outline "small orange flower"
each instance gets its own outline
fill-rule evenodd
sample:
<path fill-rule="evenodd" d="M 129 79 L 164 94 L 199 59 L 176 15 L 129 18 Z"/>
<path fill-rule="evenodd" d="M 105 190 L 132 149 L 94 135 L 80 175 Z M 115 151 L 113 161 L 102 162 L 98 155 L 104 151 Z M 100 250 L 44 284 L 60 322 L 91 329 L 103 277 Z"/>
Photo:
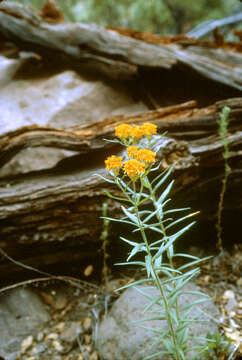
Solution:
<path fill-rule="evenodd" d="M 157 125 L 150 123 L 146 122 L 148 123 L 144 123 L 141 127 L 142 131 L 143 131 L 143 135 L 148 136 L 149 136 L 153 135 L 157 133 Z"/>
<path fill-rule="evenodd" d="M 147 149 L 140 149 L 137 153 L 136 158 L 137 160 L 146 162 L 147 163 L 151 163 L 155 162 L 156 155 L 157 154 L 152 151 Z"/>
<path fill-rule="evenodd" d="M 130 179 L 135 180 L 140 174 L 144 173 L 145 169 L 145 165 L 142 163 L 134 159 L 130 159 L 132 160 L 127 160 L 124 164 L 124 172 L 128 175 Z"/>
<path fill-rule="evenodd" d="M 128 157 L 132 158 L 136 158 L 138 151 L 139 151 L 137 147 L 135 146 L 129 146 L 128 145 L 127 150 Z"/>
<path fill-rule="evenodd" d="M 128 138 L 130 135 L 132 130 L 132 126 L 128 124 L 123 123 L 123 124 L 118 125 L 115 129 L 115 136 L 121 139 L 122 138 Z"/>
<path fill-rule="evenodd" d="M 133 138 L 140 139 L 144 134 L 142 128 L 138 126 L 134 126 L 131 128 L 130 135 Z"/>
<path fill-rule="evenodd" d="M 118 157 L 113 155 L 110 157 L 108 157 L 105 161 L 106 168 L 108 171 L 113 170 L 117 170 L 122 167 L 122 157 Z"/>

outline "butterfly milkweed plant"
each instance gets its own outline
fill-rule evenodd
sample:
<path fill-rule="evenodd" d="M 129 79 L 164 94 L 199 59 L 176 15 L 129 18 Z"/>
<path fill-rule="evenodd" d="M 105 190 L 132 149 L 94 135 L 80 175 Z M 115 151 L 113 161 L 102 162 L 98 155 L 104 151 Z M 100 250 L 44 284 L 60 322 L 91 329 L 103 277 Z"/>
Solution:
<path fill-rule="evenodd" d="M 194 222 L 187 222 L 195 213 L 184 215 L 189 208 L 179 209 L 167 208 L 167 204 L 170 200 L 168 196 L 174 183 L 170 178 L 174 164 L 161 172 L 161 165 L 157 163 L 157 153 L 153 151 L 162 135 L 157 135 L 157 125 L 150 123 L 145 123 L 140 126 L 132 126 L 128 124 L 120 124 L 115 129 L 115 135 L 117 139 L 108 141 L 119 143 L 125 147 L 122 157 L 113 155 L 105 160 L 106 169 L 110 175 L 105 180 L 118 187 L 122 195 L 118 197 L 107 193 L 109 197 L 122 203 L 121 207 L 123 214 L 122 219 L 106 218 L 107 219 L 131 225 L 133 233 L 136 233 L 135 241 L 123 237 L 119 238 L 130 246 L 131 250 L 125 263 L 119 265 L 136 265 L 145 271 L 146 277 L 126 286 L 133 286 L 143 283 L 151 284 L 159 290 L 159 296 L 154 297 L 139 288 L 140 292 L 150 300 L 149 304 L 144 310 L 144 314 L 152 314 L 140 320 L 141 323 L 151 320 L 167 320 L 168 330 L 154 330 L 154 344 L 161 342 L 165 346 L 162 350 L 146 357 L 145 359 L 160 358 L 164 355 L 169 355 L 171 359 L 180 360 L 186 359 L 188 351 L 196 351 L 197 356 L 205 350 L 202 344 L 192 348 L 188 344 L 192 334 L 189 333 L 189 324 L 199 319 L 191 315 L 193 307 L 198 303 L 207 300 L 207 296 L 200 292 L 190 291 L 191 294 L 201 295 L 201 299 L 197 300 L 183 308 L 179 308 L 179 296 L 189 291 L 184 289 L 185 285 L 199 273 L 199 264 L 203 259 L 183 253 L 176 253 L 174 245 L 179 238 L 193 226 Z M 185 258 L 181 266 L 176 268 L 174 264 L 176 258 Z M 136 253 L 145 255 L 139 261 L 135 260 Z M 152 312 L 152 305 L 156 305 L 156 310 Z M 157 304 L 160 310 L 157 314 Z M 181 225 L 185 220 L 185 226 Z"/>

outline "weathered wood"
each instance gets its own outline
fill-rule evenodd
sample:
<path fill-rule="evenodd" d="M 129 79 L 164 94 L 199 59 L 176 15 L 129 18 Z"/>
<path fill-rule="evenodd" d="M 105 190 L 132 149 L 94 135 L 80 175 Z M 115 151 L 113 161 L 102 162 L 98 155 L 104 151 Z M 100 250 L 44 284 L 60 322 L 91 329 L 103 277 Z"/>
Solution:
<path fill-rule="evenodd" d="M 109 118 L 96 124 L 88 124 L 80 129 L 76 127 L 67 131 L 40 127 L 25 127 L 1 136 L 0 141 L 0 160 L 3 165 L 22 149 L 31 146 L 49 146 L 80 151 L 80 155 L 62 160 L 55 168 L 7 178 L 1 178 L 0 183 L 0 238 L 11 247 L 18 243 L 28 243 L 58 241 L 70 239 L 76 239 L 83 242 L 90 241 L 98 241 L 102 226 L 99 219 L 102 203 L 105 199 L 105 190 L 110 190 L 110 185 L 94 174 L 107 175 L 103 161 L 107 155 L 119 153 L 122 149 L 118 146 L 105 142 L 103 138 L 114 138 L 114 127 L 121 122 L 136 124 L 146 121 L 151 121 L 157 125 L 160 133 L 167 129 L 169 133 L 158 142 L 158 160 L 164 168 L 177 160 L 175 176 L 178 181 L 173 193 L 182 194 L 184 188 L 195 186 L 199 188 L 200 184 L 207 179 L 206 168 L 218 168 L 212 179 L 218 184 L 223 176 L 223 146 L 217 135 L 217 123 L 218 113 L 225 104 L 231 107 L 230 125 L 228 134 L 229 146 L 231 152 L 232 176 L 241 186 L 242 128 L 241 116 L 242 112 L 242 99 L 230 99 L 223 102 L 219 102 L 207 108 L 201 109 L 191 108 L 191 103 L 162 109 L 128 117 L 120 116 Z M 108 210 L 114 214 L 119 212 L 118 204 L 111 204 Z M 182 134 L 184 139 L 179 140 Z"/>
<path fill-rule="evenodd" d="M 71 261 L 72 253 L 77 263 L 87 258 L 91 259 L 93 249 L 101 248 L 100 237 L 102 226 L 101 214 L 106 190 L 119 194 L 117 190 L 95 175 L 109 176 L 104 168 L 104 159 L 109 155 L 122 153 L 122 148 L 118 145 L 106 142 L 102 139 L 113 139 L 115 127 L 121 123 L 140 124 L 144 122 L 151 122 L 157 124 L 160 135 L 167 131 L 166 136 L 160 137 L 156 147 L 157 153 L 157 161 L 161 161 L 161 169 L 166 168 L 176 160 L 175 170 L 173 175 L 176 181 L 171 195 L 176 206 L 190 206 L 196 210 L 201 210 L 201 219 L 215 221 L 219 194 L 224 173 L 223 146 L 217 134 L 218 130 L 217 120 L 220 110 L 226 105 L 231 108 L 228 136 L 231 155 L 229 161 L 231 168 L 224 206 L 224 210 L 231 222 L 241 213 L 242 207 L 242 98 L 234 98 L 215 102 L 211 105 L 202 107 L 199 101 L 195 96 L 196 101 L 188 101 L 182 104 L 159 108 L 159 103 L 149 107 L 154 110 L 131 116 L 120 115 L 66 129 L 38 126 L 26 126 L 7 133 L 0 129 L 0 167 L 4 166 L 24 149 L 38 147 L 64 149 L 76 151 L 77 155 L 68 157 L 58 163 L 54 168 L 6 177 L 0 179 L 0 246 L 8 251 L 10 255 L 23 261 L 32 266 L 42 264 L 46 267 Z M 60 59 L 61 63 L 67 61 L 73 68 L 77 64 L 84 73 L 87 68 L 118 79 L 129 79 L 138 74 L 132 86 L 139 91 L 140 84 L 146 87 L 147 76 L 160 69 L 161 75 L 169 69 L 169 81 L 171 72 L 176 69 L 193 74 L 192 69 L 206 79 L 226 85 L 229 92 L 242 89 L 242 56 L 239 50 L 239 43 L 225 43 L 221 46 L 215 42 L 203 42 L 184 36 L 162 38 L 149 33 L 120 29 L 105 29 L 90 25 L 64 23 L 46 20 L 43 15 L 17 3 L 5 2 L 0 4 L 0 36 L 4 41 L 11 40 L 20 50 L 24 49 L 39 54 L 36 59 Z M 109 200 L 109 215 L 120 216 L 120 204 Z M 119 228 L 110 227 L 110 241 L 118 237 Z M 7 263 L 0 265 L 0 271 L 3 276 L 8 273 Z M 206 104 L 211 104 L 214 99 L 206 99 Z M 167 104 L 175 104 L 167 98 Z M 65 250 L 71 254 L 65 257 Z M 156 92 L 160 97 L 160 88 Z M 194 98 L 188 95 L 186 99 Z"/>
<path fill-rule="evenodd" d="M 242 57 L 239 44 L 224 43 L 221 47 L 215 43 L 204 43 L 183 36 L 182 40 L 162 38 L 148 33 L 123 31 L 118 29 L 110 30 L 92 25 L 62 23 L 51 24 L 43 20 L 40 13 L 35 12 L 31 9 L 18 3 L 5 2 L 0 4 L 0 33 L 15 43 L 22 49 L 34 51 L 44 57 L 49 56 L 54 58 L 58 55 L 83 65 L 85 70 L 89 67 L 114 78 L 129 78 L 137 74 L 139 67 L 145 67 L 171 69 L 176 66 L 184 65 L 194 70 L 204 77 L 242 91 Z"/>

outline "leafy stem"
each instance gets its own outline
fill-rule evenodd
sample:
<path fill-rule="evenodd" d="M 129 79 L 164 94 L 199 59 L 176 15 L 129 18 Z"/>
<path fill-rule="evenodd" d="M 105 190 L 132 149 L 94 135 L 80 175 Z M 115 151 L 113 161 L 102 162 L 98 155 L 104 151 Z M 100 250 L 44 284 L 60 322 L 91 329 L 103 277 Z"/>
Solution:
<path fill-rule="evenodd" d="M 135 199 L 133 203 L 134 208 L 136 216 L 138 220 L 138 227 L 139 227 L 142 238 L 145 244 L 147 253 L 150 260 L 149 263 L 151 267 L 151 274 L 156 285 L 159 290 L 163 300 L 167 316 L 167 319 L 172 339 L 174 345 L 176 360 L 182 360 L 178 351 L 177 340 L 175 331 L 170 311 L 168 303 L 165 292 L 163 288 L 158 274 L 157 273 L 156 268 L 154 264 L 153 258 L 151 253 L 149 244 L 145 231 L 139 212 L 135 182 L 134 183 L 134 189 Z M 160 222 L 161 226 L 162 226 L 162 230 L 165 230 L 162 224 L 162 222 Z M 150 188 L 151 190 L 151 185 Z M 154 201 L 153 202 L 155 205 Z"/>

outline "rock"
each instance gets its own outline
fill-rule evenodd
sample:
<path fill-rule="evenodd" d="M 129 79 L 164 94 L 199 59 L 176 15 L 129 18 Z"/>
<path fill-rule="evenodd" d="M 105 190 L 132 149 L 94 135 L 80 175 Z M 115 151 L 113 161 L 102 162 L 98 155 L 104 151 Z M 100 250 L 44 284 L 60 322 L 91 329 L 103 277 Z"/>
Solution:
<path fill-rule="evenodd" d="M 0 56 L 0 87 L 3 87 L 10 82 L 18 70 L 22 65 L 25 60 L 23 59 L 10 59 L 3 56 Z"/>
<path fill-rule="evenodd" d="M 150 330 L 144 329 L 132 323 L 133 321 L 140 320 L 144 316 L 142 312 L 148 303 L 147 298 L 142 295 L 134 288 L 129 288 L 124 292 L 114 304 L 110 312 L 102 321 L 100 325 L 98 337 L 98 350 L 103 360 L 125 360 L 129 359 L 136 360 L 140 360 L 147 356 L 152 354 L 163 348 L 161 344 L 151 347 L 154 340 L 154 335 Z M 195 307 L 191 314 L 195 316 L 201 311 L 201 320 L 208 320 L 208 322 L 195 322 L 190 326 L 190 330 L 193 336 L 206 336 L 208 332 L 212 333 L 217 331 L 217 324 L 210 319 L 220 315 L 212 301 L 202 303 Z M 157 329 L 167 329 L 166 322 L 156 320 L 143 323 L 143 325 Z M 179 302 L 182 307 L 197 299 L 197 295 L 185 294 L 180 297 Z M 143 290 L 147 293 L 154 295 L 159 295 L 159 292 L 154 288 L 142 286 L 137 287 Z M 195 291 L 201 290 L 194 284 L 190 284 L 186 286 L 186 290 Z M 186 359 L 190 359 L 195 354 L 191 352 L 187 355 Z M 162 360 L 169 359 L 163 355 Z M 189 347 L 195 345 L 194 341 Z M 149 317 L 148 312 L 144 317 Z"/>
<path fill-rule="evenodd" d="M 30 335 L 22 341 L 21 346 L 21 350 L 23 353 L 32 346 L 33 342 L 33 337 L 34 336 Z"/>
<path fill-rule="evenodd" d="M 81 325 L 77 322 L 72 321 L 67 323 L 66 323 L 64 328 L 62 332 L 61 331 L 60 339 L 69 343 L 73 343 L 75 341 L 79 334 L 81 334 L 83 331 Z"/>
<path fill-rule="evenodd" d="M 49 321 L 50 317 L 44 306 L 37 295 L 32 290 L 23 288 L 17 288 L 13 290 L 5 293 L 0 298 L 0 356 L 6 360 L 11 360 L 16 358 L 19 353 L 21 353 L 21 344 L 32 336 L 44 322 Z"/>
<path fill-rule="evenodd" d="M 56 75 L 29 79 L 18 79 L 12 80 L 0 89 L 1 126 L 0 130 L 0 134 L 13 130 L 20 127 L 35 124 L 57 128 L 66 129 L 71 127 L 93 122 L 100 121 L 108 116 L 120 114 L 131 114 L 147 110 L 147 108 L 142 102 L 135 102 L 128 90 L 125 86 L 115 83 L 111 83 L 107 84 L 101 81 L 92 81 L 80 76 L 79 74 L 73 71 L 65 71 Z M 76 152 L 59 149 L 50 149 L 38 147 L 25 149 L 18 154 L 7 164 L 0 171 L 0 177 L 9 175 L 50 168 L 54 166 L 62 159 L 70 156 L 76 154 Z M 1 85 L 1 61 L 0 63 L 0 87 Z"/>
<path fill-rule="evenodd" d="M 42 343 L 40 343 L 35 346 L 32 350 L 32 354 L 35 356 L 39 355 L 40 354 L 45 353 L 48 347 L 48 343 L 44 342 Z"/>

